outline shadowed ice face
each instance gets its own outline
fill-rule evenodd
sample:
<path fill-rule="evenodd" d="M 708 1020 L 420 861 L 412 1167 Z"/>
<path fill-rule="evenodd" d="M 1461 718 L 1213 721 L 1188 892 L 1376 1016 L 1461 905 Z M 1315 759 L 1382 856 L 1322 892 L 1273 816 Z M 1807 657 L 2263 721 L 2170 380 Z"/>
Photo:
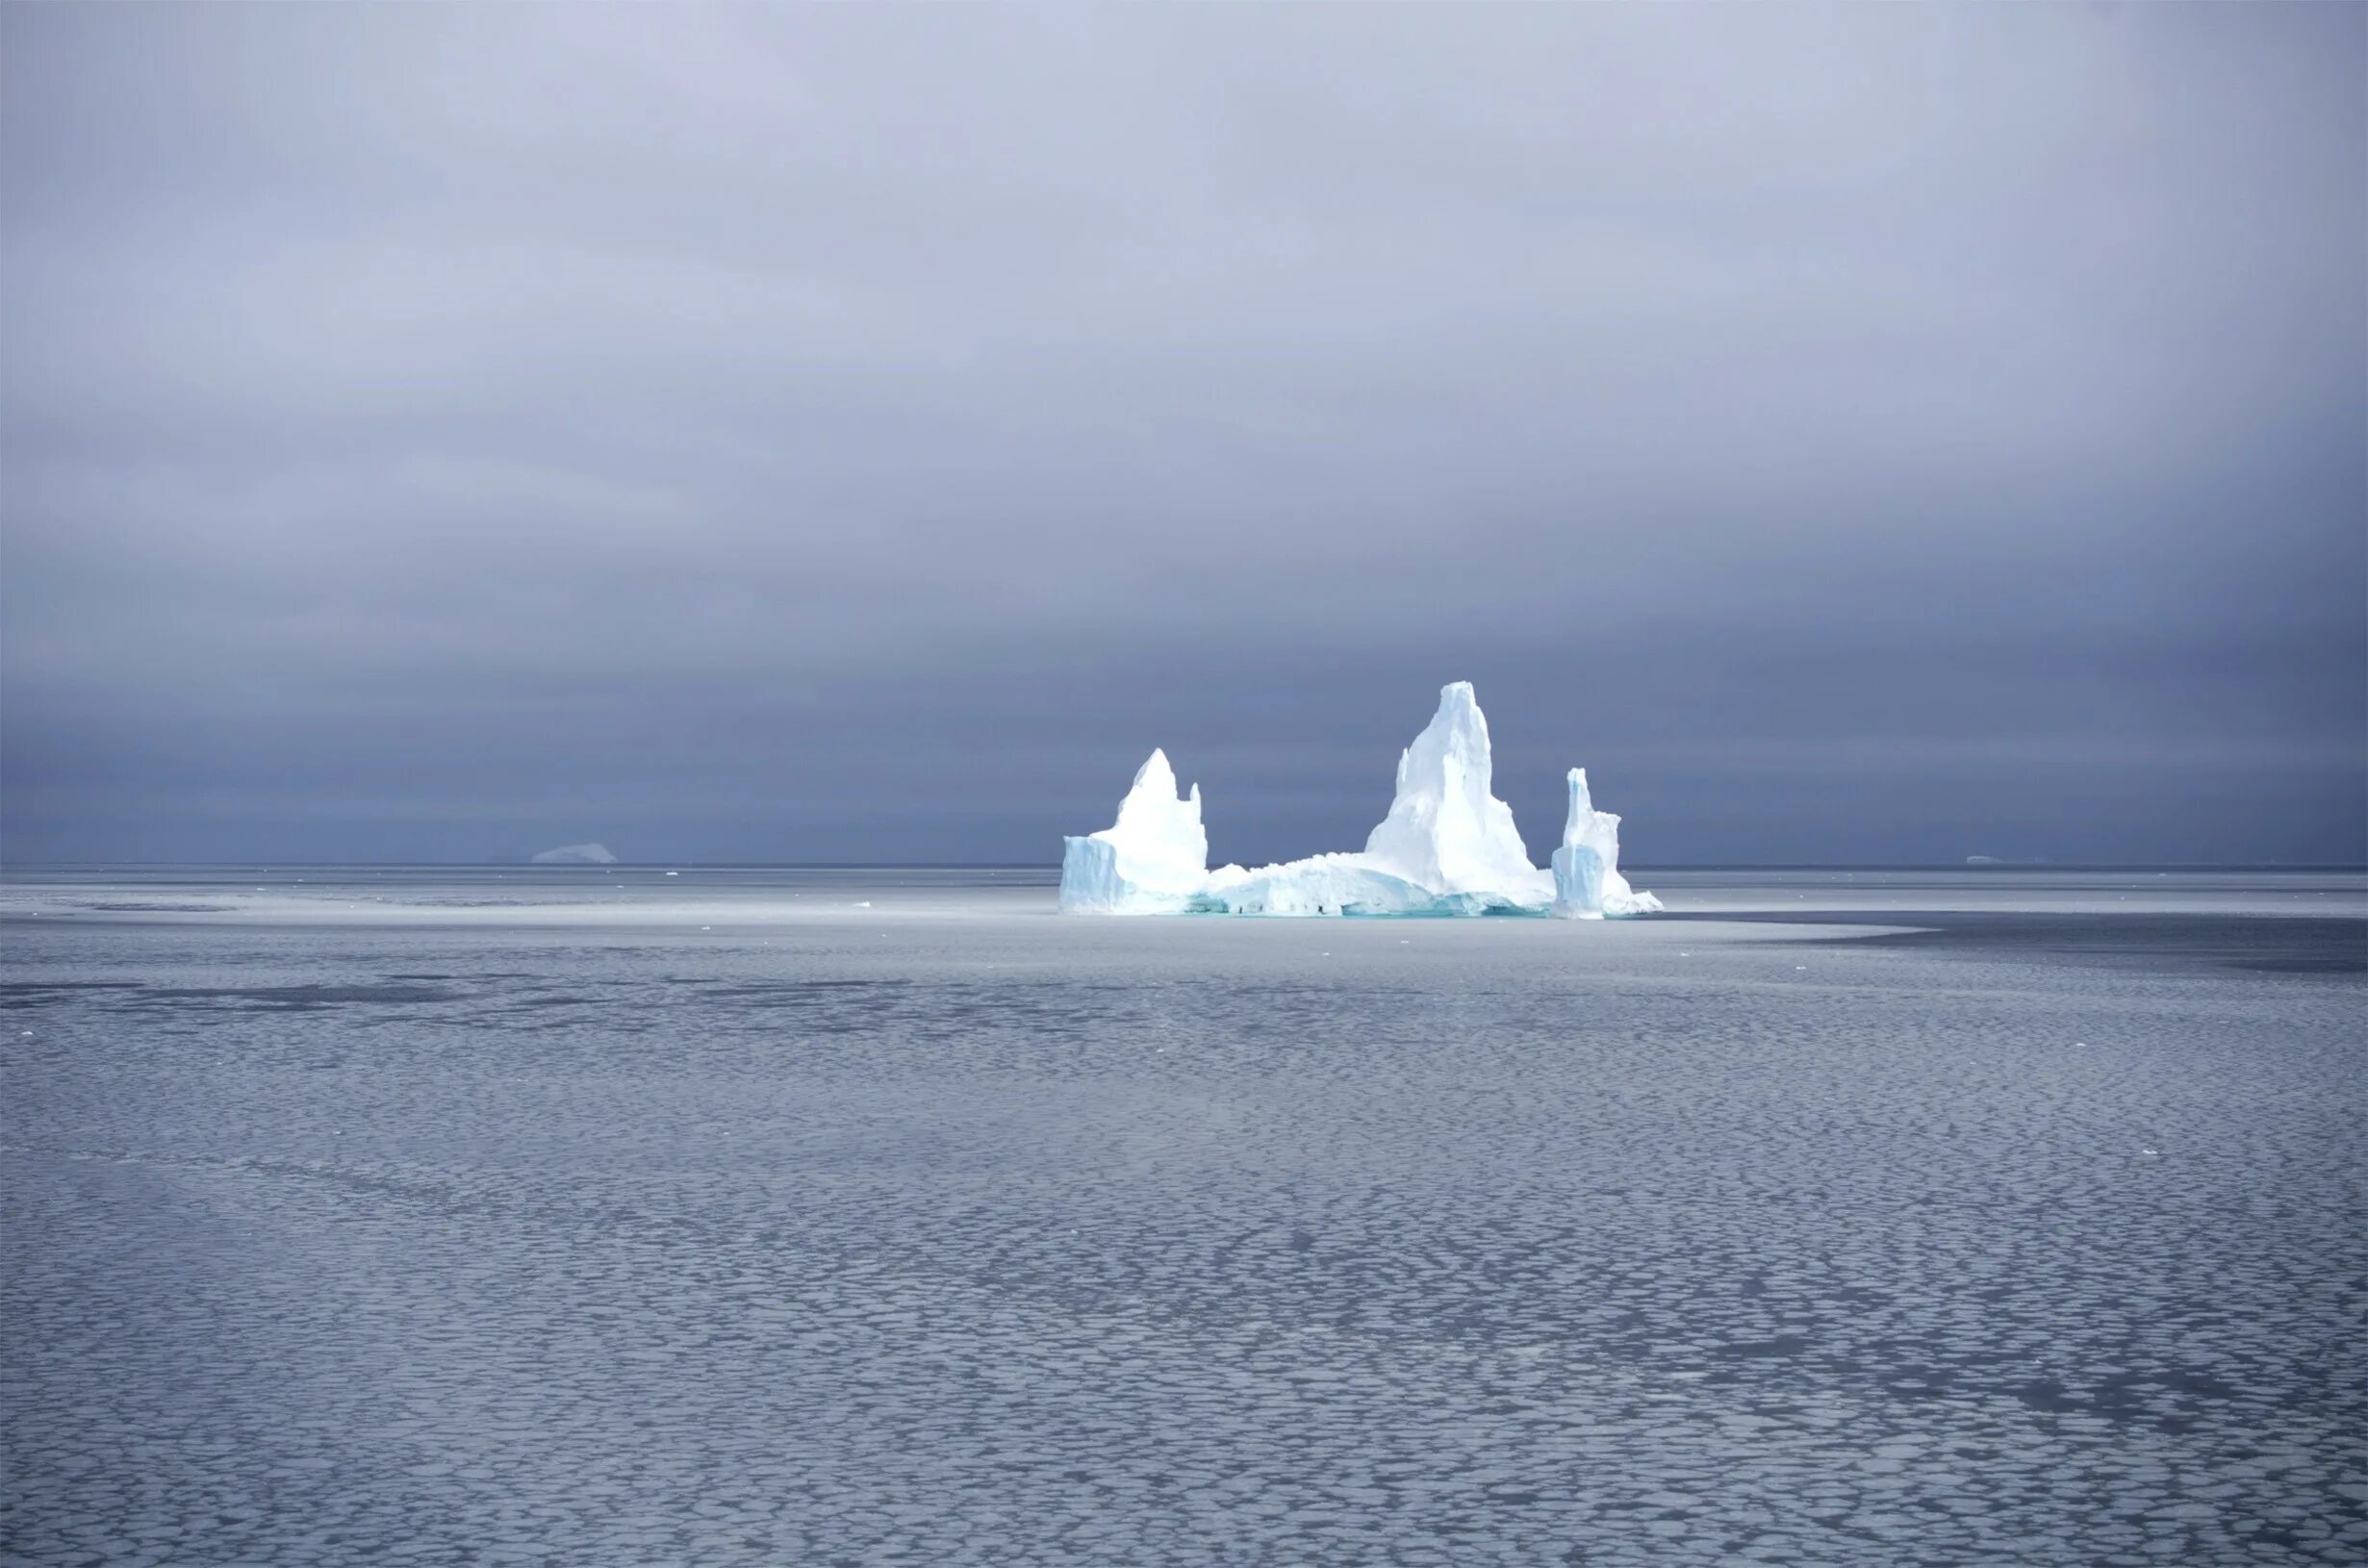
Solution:
<path fill-rule="evenodd" d="M 13 10 L 0 17 L 0 522 L 5 522 L 5 853 L 11 858 L 500 857 L 596 837 L 628 858 L 1053 860 L 1060 834 L 1099 824 L 1152 745 L 1206 788 L 1211 853 L 1246 863 L 1362 841 L 1441 682 L 1474 679 L 1497 732 L 1497 784 L 1542 859 L 1572 763 L 1620 804 L 1630 859 L 2355 859 L 2367 850 L 2368 492 L 2364 492 L 2368 13 L 2279 7 L 1986 11 L 1134 12 L 1098 16 L 758 11 Z"/>

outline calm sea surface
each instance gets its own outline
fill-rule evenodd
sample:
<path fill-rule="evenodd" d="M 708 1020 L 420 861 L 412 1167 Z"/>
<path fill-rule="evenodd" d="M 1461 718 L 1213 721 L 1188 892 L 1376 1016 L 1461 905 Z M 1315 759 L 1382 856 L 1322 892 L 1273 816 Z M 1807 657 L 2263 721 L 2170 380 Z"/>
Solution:
<path fill-rule="evenodd" d="M 612 869 L 478 872 L 318 870 L 11 874 L 0 900 L 0 1559 L 14 1563 L 2360 1563 L 2368 1558 L 2368 890 L 2356 873 L 1640 873 L 1672 914 L 1640 922 L 1062 920 L 1046 873 Z"/>

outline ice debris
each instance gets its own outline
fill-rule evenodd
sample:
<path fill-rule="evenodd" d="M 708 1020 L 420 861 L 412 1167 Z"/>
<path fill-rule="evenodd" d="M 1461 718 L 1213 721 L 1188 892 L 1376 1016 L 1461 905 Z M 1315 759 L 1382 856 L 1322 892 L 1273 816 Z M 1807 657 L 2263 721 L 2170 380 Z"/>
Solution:
<path fill-rule="evenodd" d="M 1229 865 L 1210 872 L 1199 787 L 1182 797 L 1164 751 L 1155 750 L 1135 777 L 1111 828 L 1067 839 L 1058 901 L 1063 912 L 1115 914 L 1214 913 L 1260 915 L 1440 915 L 1545 914 L 1577 920 L 1646 913 L 1662 907 L 1653 895 L 1635 893 L 1617 871 L 1617 816 L 1593 810 L 1582 769 L 1570 771 L 1570 815 L 1550 871 L 1533 866 L 1508 805 L 1494 797 L 1488 724 L 1467 681 L 1443 687 L 1436 716 L 1400 757 L 1392 805 L 1361 852 L 1331 853 L 1257 869 Z"/>

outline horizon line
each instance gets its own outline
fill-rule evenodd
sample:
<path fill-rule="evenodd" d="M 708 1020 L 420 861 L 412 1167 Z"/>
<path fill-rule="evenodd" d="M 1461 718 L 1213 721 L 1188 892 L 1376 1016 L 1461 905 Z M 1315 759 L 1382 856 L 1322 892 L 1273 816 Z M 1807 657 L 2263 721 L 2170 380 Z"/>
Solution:
<path fill-rule="evenodd" d="M 627 870 L 975 870 L 1059 872 L 1059 861 L 721 861 L 661 860 L 536 863 L 530 860 L 94 860 L 0 861 L 0 876 L 13 872 L 268 869 L 507 871 L 512 870 L 583 873 Z M 2226 872 L 2263 871 L 2368 873 L 2368 861 L 2098 862 L 1983 859 L 1978 861 L 1858 861 L 1814 862 L 1675 861 L 1637 863 L 1622 869 L 1642 873 L 1710 871 L 1946 871 L 1994 873 L 2020 872 Z"/>

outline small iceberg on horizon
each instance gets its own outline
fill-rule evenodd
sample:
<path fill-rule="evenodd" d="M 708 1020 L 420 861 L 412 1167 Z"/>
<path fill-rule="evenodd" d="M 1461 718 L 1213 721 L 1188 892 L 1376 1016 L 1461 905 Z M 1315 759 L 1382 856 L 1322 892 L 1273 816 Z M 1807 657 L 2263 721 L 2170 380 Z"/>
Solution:
<path fill-rule="evenodd" d="M 1617 871 L 1617 816 L 1593 809 L 1583 770 L 1570 770 L 1568 820 L 1549 870 L 1532 865 L 1509 806 L 1492 795 L 1492 763 L 1488 727 L 1469 682 L 1443 687 L 1438 711 L 1399 760 L 1392 805 L 1361 852 L 1329 853 L 1262 868 L 1207 868 L 1208 847 L 1198 785 L 1183 796 L 1164 751 L 1156 749 L 1138 771 L 1111 828 L 1066 839 L 1059 899 L 1062 912 L 1094 914 L 1405 915 L 1549 914 L 1572 920 L 1650 913 L 1663 907 L 1652 894 L 1635 892 Z"/>
<path fill-rule="evenodd" d="M 595 842 L 559 847 L 537 853 L 531 857 L 530 863 L 541 865 L 611 865 L 617 863 L 617 856 L 601 844 Z"/>

